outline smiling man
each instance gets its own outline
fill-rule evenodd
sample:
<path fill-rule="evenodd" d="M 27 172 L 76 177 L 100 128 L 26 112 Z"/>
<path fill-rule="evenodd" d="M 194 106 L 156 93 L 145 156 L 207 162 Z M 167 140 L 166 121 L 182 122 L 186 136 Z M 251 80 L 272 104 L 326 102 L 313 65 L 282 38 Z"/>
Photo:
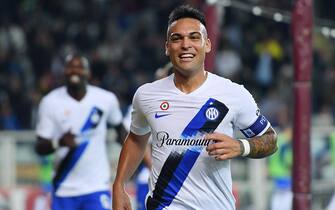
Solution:
<path fill-rule="evenodd" d="M 202 210 L 206 209 L 217 210 L 235 210 L 235 202 L 232 192 L 232 183 L 230 167 L 230 159 L 237 157 L 261 158 L 276 152 L 276 135 L 269 122 L 260 113 L 252 96 L 244 87 L 204 70 L 204 62 L 206 54 L 211 51 L 211 42 L 207 36 L 205 19 L 202 13 L 188 5 L 179 7 L 172 11 L 169 18 L 165 51 L 173 66 L 173 74 L 163 79 L 141 86 L 137 91 L 133 99 L 133 108 L 131 129 L 123 147 L 120 156 L 117 174 L 113 187 L 113 210 L 131 209 L 129 199 L 124 189 L 125 182 L 131 177 L 143 156 L 150 132 L 152 136 L 152 157 L 153 161 L 146 204 L 147 210 L 191 210 Z M 233 134 L 233 128 L 239 128 L 248 139 L 234 139 Z"/>
<path fill-rule="evenodd" d="M 97 87 L 88 84 L 90 73 L 89 63 L 86 57 L 79 55 L 68 55 L 65 61 L 64 75 L 65 79 L 65 86 L 57 88 L 44 97 L 40 103 L 38 115 L 38 121 L 36 129 L 37 141 L 35 148 L 36 152 L 40 155 L 46 155 L 54 153 L 56 158 L 55 165 L 55 171 L 53 179 L 51 210 L 109 210 L 111 206 L 110 184 L 110 169 L 106 149 L 107 122 L 115 126 L 121 123 L 122 115 L 116 96 L 112 93 Z"/>

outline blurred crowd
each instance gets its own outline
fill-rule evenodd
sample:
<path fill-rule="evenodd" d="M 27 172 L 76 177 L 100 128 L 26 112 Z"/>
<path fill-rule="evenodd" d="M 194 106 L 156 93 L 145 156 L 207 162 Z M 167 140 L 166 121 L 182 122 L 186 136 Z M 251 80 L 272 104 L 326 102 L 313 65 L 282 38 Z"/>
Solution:
<path fill-rule="evenodd" d="M 201 7 L 205 2 L 200 0 L 179 1 L 175 0 L 167 1 L 146 0 L 142 1 L 125 0 L 121 2 L 102 0 L 80 0 L 62 1 L 52 0 L 46 1 L 34 0 L 12 1 L 3 1 L 0 10 L 0 129 L 5 130 L 32 129 L 35 125 L 36 110 L 40 98 L 54 88 L 62 84 L 63 59 L 67 54 L 78 50 L 90 59 L 92 72 L 92 83 L 117 93 L 122 107 L 125 112 L 138 85 L 154 80 L 154 71 L 168 61 L 164 53 L 164 47 L 168 14 L 176 4 L 187 3 Z M 290 37 L 290 24 L 280 23 L 268 18 L 254 16 L 248 12 L 229 7 L 221 11 L 219 38 L 213 72 L 243 84 L 252 92 L 264 113 L 275 126 L 288 125 L 293 109 L 292 86 L 293 77 L 292 44 Z M 314 37 L 313 98 L 313 119 L 319 123 L 333 125 L 335 113 L 335 83 L 335 69 L 333 40 L 324 37 L 316 31 Z M 259 1 L 254 2 L 283 10 L 291 10 L 290 1 Z"/>

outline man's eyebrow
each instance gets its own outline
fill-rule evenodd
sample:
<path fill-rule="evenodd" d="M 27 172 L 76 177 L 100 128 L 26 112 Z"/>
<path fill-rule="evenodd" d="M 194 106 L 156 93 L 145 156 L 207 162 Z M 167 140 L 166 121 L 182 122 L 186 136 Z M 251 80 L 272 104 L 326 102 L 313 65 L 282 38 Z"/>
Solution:
<path fill-rule="evenodd" d="M 199 31 L 195 31 L 188 34 L 191 35 L 196 35 L 197 34 L 201 35 L 203 34 Z"/>
<path fill-rule="evenodd" d="M 184 36 L 182 34 L 177 32 L 174 32 L 170 34 L 170 38 L 172 36 Z M 203 34 L 199 31 L 194 31 L 187 34 L 188 35 L 193 35 L 198 34 L 202 35 Z"/>
<path fill-rule="evenodd" d="M 170 37 L 173 36 L 183 36 L 179 33 L 178 33 L 174 32 L 176 33 L 172 33 L 171 32 Z"/>

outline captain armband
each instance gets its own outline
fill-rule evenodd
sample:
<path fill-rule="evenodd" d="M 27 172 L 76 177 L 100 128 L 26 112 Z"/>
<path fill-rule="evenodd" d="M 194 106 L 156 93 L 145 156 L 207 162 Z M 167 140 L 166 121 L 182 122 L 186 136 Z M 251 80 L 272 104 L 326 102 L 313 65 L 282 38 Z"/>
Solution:
<path fill-rule="evenodd" d="M 259 115 L 255 122 L 247 128 L 241 130 L 241 131 L 244 135 L 244 136 L 248 138 L 252 138 L 256 136 L 261 134 L 266 131 L 266 130 L 270 125 L 270 124 L 266 118 L 262 115 Z"/>

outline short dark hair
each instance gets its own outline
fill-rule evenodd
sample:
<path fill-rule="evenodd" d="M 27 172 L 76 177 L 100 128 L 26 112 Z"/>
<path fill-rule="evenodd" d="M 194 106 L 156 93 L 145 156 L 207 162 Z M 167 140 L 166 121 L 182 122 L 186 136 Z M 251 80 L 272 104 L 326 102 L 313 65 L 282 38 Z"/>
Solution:
<path fill-rule="evenodd" d="M 168 25 L 169 26 L 175 21 L 184 18 L 191 18 L 199 20 L 206 28 L 206 22 L 204 14 L 197 9 L 196 9 L 189 5 L 181 5 L 173 10 L 170 14 L 169 16 Z"/>

